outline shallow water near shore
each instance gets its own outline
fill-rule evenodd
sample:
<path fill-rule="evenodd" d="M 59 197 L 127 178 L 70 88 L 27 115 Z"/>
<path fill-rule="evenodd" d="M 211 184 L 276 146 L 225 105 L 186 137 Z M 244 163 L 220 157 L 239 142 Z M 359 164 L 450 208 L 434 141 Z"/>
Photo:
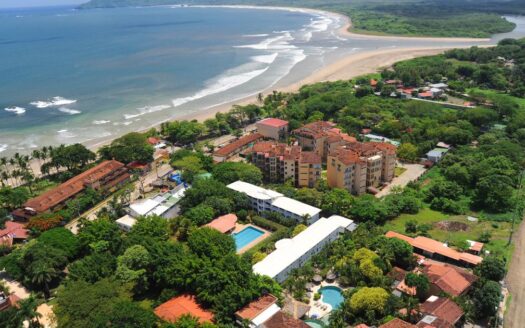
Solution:
<path fill-rule="evenodd" d="M 340 15 L 299 10 L 209 7 L 165 7 L 107 9 L 78 11 L 70 7 L 43 8 L 27 10 L 0 10 L 0 157 L 16 152 L 27 153 L 42 145 L 80 142 L 91 144 L 116 137 L 126 132 L 142 130 L 169 119 L 200 113 L 215 105 L 241 99 L 264 90 L 282 87 L 300 81 L 322 67 L 346 56 L 365 51 L 407 47 L 483 45 L 504 37 L 525 36 L 525 19 L 511 18 L 519 24 L 514 32 L 497 36 L 490 42 L 438 42 L 434 40 L 378 39 L 354 38 L 338 32 L 347 23 Z"/>

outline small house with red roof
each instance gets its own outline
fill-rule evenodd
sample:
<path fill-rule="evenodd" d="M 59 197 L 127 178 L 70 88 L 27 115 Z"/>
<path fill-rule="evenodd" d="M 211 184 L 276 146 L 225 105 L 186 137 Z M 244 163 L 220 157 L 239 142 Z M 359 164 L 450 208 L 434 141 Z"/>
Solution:
<path fill-rule="evenodd" d="M 255 300 L 251 302 L 235 313 L 236 321 L 241 325 L 248 323 L 249 327 L 252 328 L 259 327 L 265 322 L 281 310 L 277 303 L 277 298 L 271 294 L 267 294 L 262 296 Z"/>
<path fill-rule="evenodd" d="M 21 242 L 25 240 L 29 237 L 29 231 L 25 228 L 25 224 L 20 223 L 11 221 L 7 221 L 5 224 L 5 228 L 0 230 L 0 245 L 3 245 L 9 247 L 18 242 Z"/>
<path fill-rule="evenodd" d="M 416 326 L 398 318 L 395 318 L 390 321 L 378 327 L 381 328 L 416 328 Z"/>
<path fill-rule="evenodd" d="M 464 311 L 453 301 L 447 298 L 434 296 L 430 296 L 424 303 L 420 305 L 420 312 L 425 316 L 417 323 L 417 327 L 422 328 L 451 328 L 456 326 L 460 322 L 464 315 Z"/>
<path fill-rule="evenodd" d="M 428 278 L 431 285 L 430 288 L 430 292 L 434 294 L 439 294 L 443 292 L 456 297 L 466 294 L 473 284 L 478 278 L 473 274 L 467 271 L 451 265 L 436 263 L 433 261 L 425 261 L 421 270 Z"/>
<path fill-rule="evenodd" d="M 266 138 L 277 140 L 281 140 L 285 139 L 288 133 L 288 128 L 289 124 L 288 121 L 283 120 L 276 118 L 267 118 L 257 122 L 256 125 L 257 131 Z"/>
<path fill-rule="evenodd" d="M 211 322 L 215 319 L 213 313 L 205 309 L 198 304 L 194 295 L 184 294 L 173 298 L 155 308 L 154 312 L 158 317 L 167 322 L 174 323 L 183 316 L 188 315 L 198 319 L 199 323 Z"/>
<path fill-rule="evenodd" d="M 204 226 L 215 229 L 224 234 L 228 234 L 234 231 L 238 219 L 236 215 L 234 214 L 226 214 L 215 219 L 209 223 Z"/>
<path fill-rule="evenodd" d="M 8 295 L 4 294 L 6 293 L 0 292 L 0 312 L 6 310 L 7 310 L 12 307 L 17 306 L 17 302 L 21 299 L 14 294 L 14 293 Z"/>

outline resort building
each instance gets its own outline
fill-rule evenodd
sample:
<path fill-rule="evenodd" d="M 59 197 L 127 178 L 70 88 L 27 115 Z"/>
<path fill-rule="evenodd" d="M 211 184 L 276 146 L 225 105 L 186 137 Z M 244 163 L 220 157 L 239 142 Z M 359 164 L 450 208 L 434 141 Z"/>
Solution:
<path fill-rule="evenodd" d="M 219 217 L 215 219 L 209 223 L 204 226 L 211 228 L 212 228 L 224 234 L 231 234 L 235 229 L 238 218 L 235 214 L 228 214 Z"/>
<path fill-rule="evenodd" d="M 281 328 L 285 327 L 290 328 L 310 328 L 307 324 L 283 312 L 277 303 L 277 298 L 271 294 L 267 294 L 250 303 L 235 313 L 236 321 L 239 326 L 253 328 Z"/>
<path fill-rule="evenodd" d="M 440 294 L 443 292 L 455 297 L 458 297 L 467 293 L 475 281 L 477 281 L 478 277 L 471 273 L 451 265 L 436 263 L 432 261 L 423 262 L 423 267 L 420 271 L 427 276 L 431 285 L 430 286 L 430 293 L 435 294 Z"/>
<path fill-rule="evenodd" d="M 389 231 L 384 235 L 389 238 L 397 238 L 405 241 L 413 246 L 415 252 L 427 257 L 442 261 L 446 261 L 455 264 L 465 266 L 475 266 L 481 263 L 483 259 L 479 256 L 468 253 L 457 251 L 438 241 L 425 237 L 420 236 L 413 238 L 393 231 Z"/>
<path fill-rule="evenodd" d="M 423 315 L 423 318 L 415 325 L 419 328 L 435 327 L 436 328 L 445 328 L 456 327 L 463 317 L 465 312 L 453 301 L 447 298 L 434 296 L 430 296 L 424 303 L 420 305 L 420 311 Z"/>
<path fill-rule="evenodd" d="M 13 244 L 25 241 L 29 236 L 29 230 L 25 229 L 25 225 L 17 222 L 10 221 L 6 221 L 4 225 L 4 229 L 0 229 L 0 246 L 11 247 Z"/>
<path fill-rule="evenodd" d="M 111 160 L 103 162 L 56 187 L 36 197 L 29 200 L 25 203 L 23 208 L 15 210 L 12 214 L 15 219 L 28 219 L 33 216 L 44 213 L 55 211 L 63 207 L 66 202 L 79 194 L 87 188 L 104 191 L 111 191 L 128 181 L 130 177 L 127 169 L 124 164 L 114 160 Z"/>
<path fill-rule="evenodd" d="M 335 127 L 335 123 L 324 121 L 319 121 L 307 124 L 302 127 L 292 131 L 293 136 L 297 139 L 298 143 L 302 148 L 304 150 L 309 150 L 315 152 L 322 157 L 325 161 L 329 153 L 329 152 L 340 145 L 358 142 L 355 138 L 345 133 L 341 132 L 341 130 Z"/>
<path fill-rule="evenodd" d="M 255 144 L 245 152 L 250 161 L 262 171 L 265 181 L 276 183 L 283 183 L 287 180 L 292 180 L 297 187 L 314 187 L 315 183 L 321 178 L 322 163 L 321 158 L 317 153 L 310 151 L 302 151 L 300 146 L 290 146 L 282 143 L 263 141 Z"/>
<path fill-rule="evenodd" d="M 124 231 L 127 232 L 131 231 L 132 227 L 136 224 L 137 220 L 129 215 L 126 215 L 120 218 L 115 221 L 119 228 Z"/>
<path fill-rule="evenodd" d="M 327 160 L 327 182 L 330 187 L 345 189 L 354 194 L 359 195 L 363 194 L 368 190 L 372 191 L 383 184 L 392 181 L 395 174 L 396 158 L 396 147 L 388 143 L 370 142 L 365 143 L 351 143 L 340 146 L 331 151 Z"/>
<path fill-rule="evenodd" d="M 173 189 L 167 192 L 159 194 L 149 199 L 141 200 L 131 204 L 129 207 L 129 216 L 136 218 L 142 216 L 148 216 L 155 215 L 167 218 L 172 218 L 176 216 L 178 211 L 177 204 L 184 195 L 186 188 L 183 183 Z"/>
<path fill-rule="evenodd" d="M 343 232 L 356 230 L 357 226 L 353 221 L 343 217 L 334 215 L 329 218 L 322 218 L 318 220 L 298 235 L 291 239 L 284 239 L 280 240 L 275 244 L 276 250 L 262 260 L 253 266 L 253 271 L 258 274 L 268 276 L 281 283 L 286 279 L 292 270 L 300 267 L 314 255 L 318 253 L 327 245 L 331 243 L 339 237 Z"/>
<path fill-rule="evenodd" d="M 242 137 L 220 148 L 213 153 L 213 160 L 218 163 L 226 161 L 232 157 L 238 154 L 242 151 L 250 146 L 255 142 L 263 138 L 263 135 L 259 133 L 254 133 Z"/>
<path fill-rule="evenodd" d="M 257 132 L 262 135 L 266 138 L 277 140 L 283 140 L 287 138 L 288 132 L 288 122 L 277 118 L 268 118 L 261 120 L 256 123 Z"/>
<path fill-rule="evenodd" d="M 252 208 L 259 213 L 267 211 L 279 213 L 285 217 L 301 222 L 306 221 L 309 225 L 315 222 L 319 219 L 320 209 L 298 201 L 284 196 L 283 194 L 251 184 L 241 181 L 237 181 L 227 185 L 228 188 L 247 195 L 250 199 Z"/>
<path fill-rule="evenodd" d="M 157 316 L 167 322 L 174 323 L 183 316 L 188 315 L 197 318 L 200 323 L 211 322 L 213 321 L 214 317 L 213 313 L 204 309 L 198 304 L 194 295 L 184 294 L 173 298 L 157 307 L 154 311 Z"/>

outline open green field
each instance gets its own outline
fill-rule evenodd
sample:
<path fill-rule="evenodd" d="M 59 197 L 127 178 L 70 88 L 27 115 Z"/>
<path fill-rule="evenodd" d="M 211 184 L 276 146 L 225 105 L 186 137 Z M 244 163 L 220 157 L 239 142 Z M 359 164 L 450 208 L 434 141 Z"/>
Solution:
<path fill-rule="evenodd" d="M 467 216 L 461 215 L 450 216 L 428 208 L 424 208 L 418 214 L 412 215 L 404 214 L 386 224 L 385 229 L 394 231 L 405 234 L 405 223 L 411 220 L 416 220 L 419 224 L 428 224 L 432 228 L 427 232 L 431 238 L 453 245 L 457 245 L 467 240 L 478 240 L 480 236 L 483 232 L 489 232 L 491 235 L 490 241 L 484 248 L 494 254 L 502 255 L 506 258 L 510 258 L 514 246 L 506 247 L 510 229 L 512 223 L 506 222 L 493 222 L 481 219 L 477 222 L 472 222 L 467 220 Z M 439 223 L 443 223 L 447 221 L 464 228 L 458 231 L 452 231 L 442 228 Z"/>
<path fill-rule="evenodd" d="M 515 102 L 520 105 L 521 108 L 525 109 L 525 98 L 522 98 L 516 97 L 503 93 L 493 90 L 484 89 L 476 88 L 471 88 L 467 90 L 467 93 L 473 93 L 471 92 L 480 93 L 484 95 L 489 99 L 493 96 L 503 95 L 507 97 Z"/>

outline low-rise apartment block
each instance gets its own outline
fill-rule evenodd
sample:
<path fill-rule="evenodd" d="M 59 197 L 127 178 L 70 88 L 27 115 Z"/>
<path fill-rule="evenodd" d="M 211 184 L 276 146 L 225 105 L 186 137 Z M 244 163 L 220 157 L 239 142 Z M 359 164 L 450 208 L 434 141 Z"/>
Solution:
<path fill-rule="evenodd" d="M 268 138 L 276 140 L 284 140 L 288 135 L 288 122 L 277 118 L 267 118 L 256 122 L 256 126 L 258 133 L 264 136 L 264 138 Z"/>
<path fill-rule="evenodd" d="M 280 193 L 241 181 L 237 181 L 227 185 L 228 188 L 247 195 L 250 199 L 252 208 L 259 213 L 267 211 L 279 213 L 285 217 L 301 222 L 306 221 L 309 225 L 315 222 L 319 219 L 320 209 L 298 201 L 287 197 Z"/>
<path fill-rule="evenodd" d="M 304 125 L 303 127 L 297 129 L 292 132 L 293 136 L 297 139 L 298 143 L 302 148 L 304 150 L 310 150 L 315 152 L 325 160 L 330 152 L 339 146 L 348 143 L 354 143 L 358 141 L 355 138 L 343 132 L 338 128 L 336 128 L 333 122 L 319 121 Z"/>
<path fill-rule="evenodd" d="M 299 187 L 314 187 L 315 183 L 321 178 L 322 162 L 321 158 L 317 153 L 310 151 L 302 151 L 300 146 L 291 146 L 281 143 L 271 142 L 267 141 L 265 142 L 259 142 L 245 152 L 250 159 L 250 161 L 262 171 L 265 180 L 274 183 L 282 183 L 289 179 L 293 180 L 295 185 Z"/>

